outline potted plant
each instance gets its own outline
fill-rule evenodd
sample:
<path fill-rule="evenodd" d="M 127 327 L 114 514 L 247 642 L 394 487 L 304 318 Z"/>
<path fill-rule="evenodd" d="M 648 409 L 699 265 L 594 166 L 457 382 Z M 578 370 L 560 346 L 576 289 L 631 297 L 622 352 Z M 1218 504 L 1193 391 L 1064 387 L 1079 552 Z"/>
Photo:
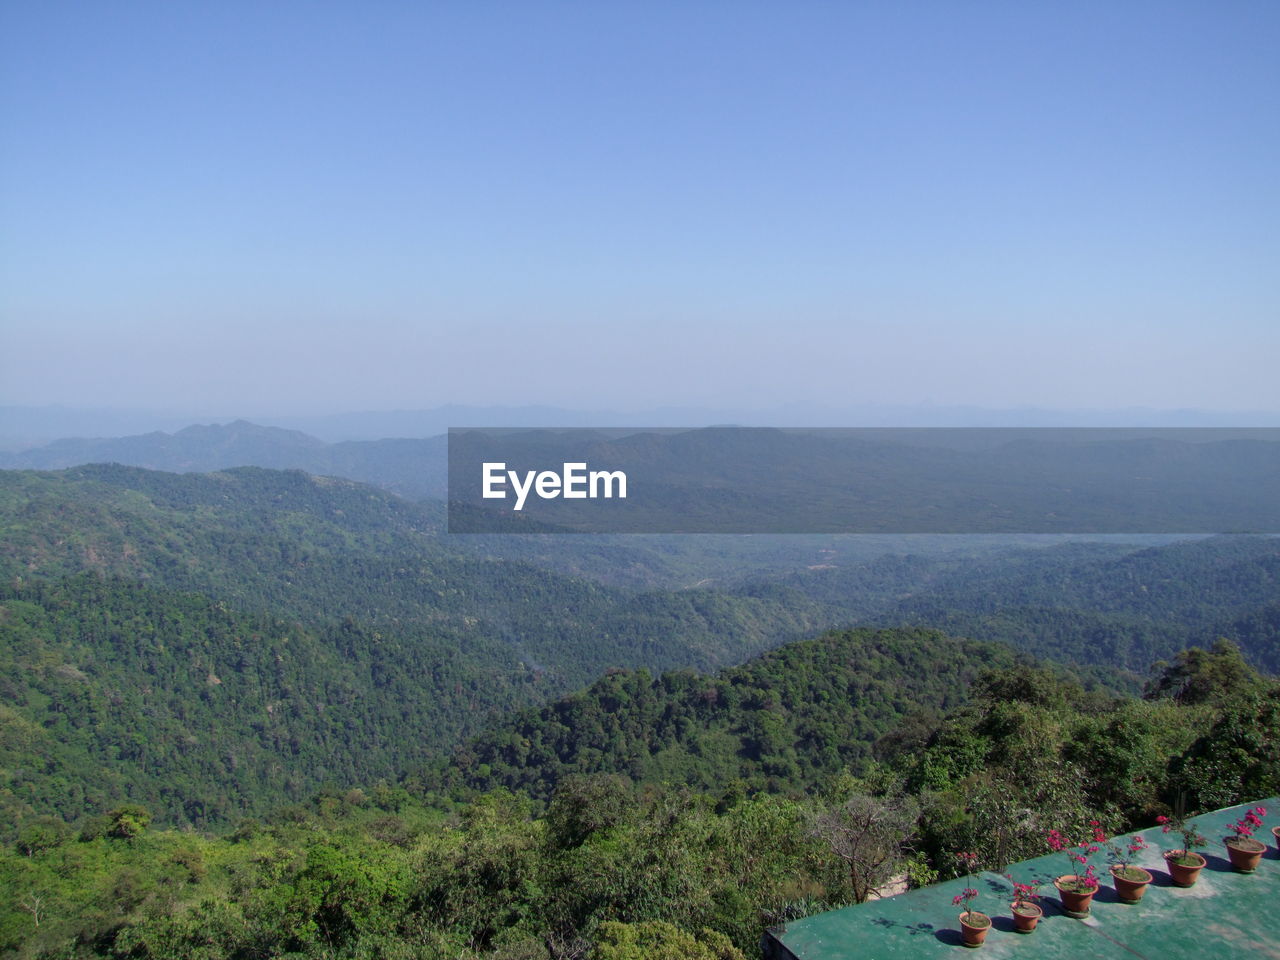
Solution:
<path fill-rule="evenodd" d="M 1229 826 L 1234 835 L 1224 840 L 1232 866 L 1238 872 L 1253 872 L 1266 848 L 1263 843 L 1253 838 L 1253 831 L 1261 827 L 1266 811 L 1264 807 L 1259 806 L 1247 811 L 1242 818 Z"/>
<path fill-rule="evenodd" d="M 1193 822 L 1186 819 L 1185 815 L 1177 813 L 1173 816 L 1157 816 L 1157 823 L 1161 824 L 1164 833 L 1176 832 L 1181 835 L 1183 843 L 1182 848 L 1163 852 L 1173 883 L 1178 886 L 1187 887 L 1193 886 L 1207 861 L 1204 857 L 1194 852 L 1194 847 L 1202 847 L 1207 844 L 1207 839 L 1196 830 Z"/>
<path fill-rule="evenodd" d="M 972 900 L 978 896 L 978 890 L 972 886 L 966 886 L 962 893 L 953 897 L 953 906 L 964 904 L 965 909 L 959 917 L 964 945 L 975 948 L 982 945 L 991 927 L 992 922 L 990 917 L 972 909 Z M 972 882 L 978 858 L 976 853 L 960 853 L 957 858 L 969 878 Z"/>
<path fill-rule="evenodd" d="M 1280 850 L 1280 826 L 1272 827 L 1272 833 L 1275 838 L 1278 850 Z"/>
<path fill-rule="evenodd" d="M 1072 867 L 1072 872 L 1058 877 L 1054 881 L 1067 915 L 1080 919 L 1088 916 L 1093 898 L 1099 885 L 1094 866 L 1089 864 L 1089 857 L 1100 849 L 1100 844 L 1105 838 L 1098 821 L 1091 821 L 1092 838 L 1079 845 L 1078 849 L 1069 849 L 1071 845 L 1060 831 L 1049 830 L 1047 841 L 1051 849 L 1058 852 L 1067 851 Z"/>
<path fill-rule="evenodd" d="M 963 941 L 966 946 L 977 947 L 983 943 L 991 926 L 991 919 L 986 915 L 972 909 L 971 902 L 979 894 L 976 888 L 966 887 L 961 894 L 956 895 L 953 899 L 953 905 L 964 904 L 965 910 L 959 916 L 962 932 Z"/>
<path fill-rule="evenodd" d="M 1111 863 L 1110 871 L 1112 875 L 1118 898 L 1123 902 L 1133 904 L 1141 900 L 1148 886 L 1154 879 L 1150 872 L 1132 864 L 1132 858 L 1148 847 L 1147 842 L 1139 835 L 1134 834 L 1126 843 L 1118 838 L 1107 843 L 1108 858 Z"/>
<path fill-rule="evenodd" d="M 1014 899 L 1011 906 L 1016 932 L 1023 933 L 1032 933 L 1043 914 L 1043 909 L 1039 905 L 1039 884 L 1025 884 L 1015 881 L 1011 875 L 1006 874 L 1014 889 Z"/>

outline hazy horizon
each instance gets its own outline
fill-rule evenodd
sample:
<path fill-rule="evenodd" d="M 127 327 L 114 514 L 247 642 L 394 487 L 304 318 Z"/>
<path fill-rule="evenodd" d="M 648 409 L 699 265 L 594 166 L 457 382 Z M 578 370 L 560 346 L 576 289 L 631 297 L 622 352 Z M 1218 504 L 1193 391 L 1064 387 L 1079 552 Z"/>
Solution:
<path fill-rule="evenodd" d="M 516 4 L 351 7 L 280 4 L 61 6 L 19 1 L 0 8 L 0 223 L 0 406 L 189 411 L 193 418 L 303 419 L 346 412 L 542 406 L 577 410 L 840 411 L 867 407 L 1006 410 L 1280 411 L 1280 233 L 1280 131 L 1273 119 L 1280 6 L 1271 3 L 1034 5 Z"/>
<path fill-rule="evenodd" d="M 448 405 L 433 408 L 278 415 L 266 412 L 207 414 L 178 411 L 74 408 L 60 405 L 29 407 L 0 405 L 0 451 L 14 451 L 63 439 L 117 438 L 159 432 L 172 434 L 192 426 L 226 426 L 241 420 L 257 425 L 299 431 L 327 442 L 437 436 L 454 427 L 699 427 L 722 425 L 773 427 L 1190 427 L 1240 428 L 1280 426 L 1280 411 L 1163 410 L 1148 408 L 1072 410 L 1026 407 L 1000 409 L 953 405 L 862 405 L 839 408 L 807 407 L 794 404 L 767 408 L 727 408 L 667 407 L 644 409 L 579 409 L 529 405 L 525 407 Z"/>

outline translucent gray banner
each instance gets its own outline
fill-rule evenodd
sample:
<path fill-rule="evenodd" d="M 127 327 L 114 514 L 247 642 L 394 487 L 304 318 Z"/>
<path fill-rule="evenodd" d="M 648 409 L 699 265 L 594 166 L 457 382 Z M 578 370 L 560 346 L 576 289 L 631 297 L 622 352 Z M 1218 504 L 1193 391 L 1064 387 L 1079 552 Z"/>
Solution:
<path fill-rule="evenodd" d="M 1119 429 L 1069 428 L 864 428 L 836 429 L 712 427 L 701 429 L 451 429 L 449 433 L 449 532 L 456 533 L 1280 533 L 1280 428 Z"/>

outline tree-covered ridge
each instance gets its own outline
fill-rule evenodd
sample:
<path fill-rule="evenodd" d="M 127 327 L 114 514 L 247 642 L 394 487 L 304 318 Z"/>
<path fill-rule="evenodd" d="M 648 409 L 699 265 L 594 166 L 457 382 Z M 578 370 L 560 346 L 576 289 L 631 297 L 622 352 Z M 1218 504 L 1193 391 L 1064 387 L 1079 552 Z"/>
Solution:
<path fill-rule="evenodd" d="M 299 470 L 372 484 L 413 499 L 445 497 L 447 439 L 442 435 L 421 439 L 390 439 L 328 443 L 298 431 L 258 425 L 241 420 L 226 424 L 192 425 L 171 434 L 160 432 L 105 439 L 63 439 L 38 448 L 12 453 L 0 452 L 0 467 L 11 469 L 60 469 L 94 463 L 110 463 L 175 472 L 208 472 L 246 466 Z"/>
<path fill-rule="evenodd" d="M 1280 588 L 1280 539 L 1273 537 L 1215 537 L 1121 551 L 1102 545 L 1075 542 L 1039 550 L 1010 551 L 999 556 L 949 557 L 888 556 L 830 569 L 808 570 L 777 577 L 756 588 L 793 591 L 819 603 L 845 609 L 861 622 L 892 626 L 919 626 L 941 629 L 950 634 L 1006 642 L 1038 657 L 1143 674 L 1151 663 L 1192 645 L 1206 646 L 1222 635 L 1236 640 L 1249 660 L 1266 671 L 1280 671 L 1280 635 L 1274 611 Z"/>
<path fill-rule="evenodd" d="M 706 590 L 636 594 L 514 563 L 455 552 L 442 543 L 424 509 L 365 486 L 297 473 L 249 469 L 209 475 L 178 475 L 99 465 L 54 474 L 0 473 L 1 661 L 5 664 L 3 725 L 11 792 L 1 801 L 23 815 L 55 812 L 69 817 L 125 799 L 145 800 L 163 822 L 212 824 L 304 795 L 325 782 L 355 784 L 393 775 L 443 757 L 466 735 L 499 713 L 547 700 L 618 666 L 714 668 L 818 629 L 826 621 L 809 606 Z"/>
<path fill-rule="evenodd" d="M 378 490 L 342 480 L 251 468 L 206 475 L 181 475 L 99 464 L 52 474 L 0 472 L 0 567 L 9 577 L 60 577 L 91 570 L 209 596 L 248 611 L 263 611 L 308 622 L 353 618 L 386 634 L 424 627 L 461 645 L 480 640 L 500 640 L 562 692 L 588 682 L 611 666 L 714 669 L 831 624 L 833 614 L 816 604 L 723 594 L 712 590 L 632 593 L 506 560 L 478 557 L 453 547 L 439 535 L 437 513 Z"/>
<path fill-rule="evenodd" d="M 48 474 L 0 472 L 0 567 L 23 576 L 58 576 L 90 569 L 136 577 L 297 618 L 353 616 L 370 624 L 418 618 L 465 633 L 473 627 L 508 638 L 572 689 L 613 666 L 717 668 L 820 628 L 851 624 L 936 627 L 955 635 L 1005 641 L 1040 657 L 1142 673 L 1151 662 L 1225 634 L 1239 640 L 1247 657 L 1265 669 L 1280 669 L 1280 632 L 1266 610 L 1274 606 L 1280 566 L 1280 538 L 1210 538 L 1143 549 L 1111 544 L 1071 543 L 1045 549 L 992 552 L 989 548 L 860 558 L 856 550 L 832 549 L 831 561 L 796 572 L 700 589 L 699 615 L 681 591 L 652 591 L 638 596 L 591 581 L 505 558 L 503 538 L 489 539 L 481 552 L 440 535 L 440 512 L 352 482 L 251 468 L 207 475 L 180 475 L 101 465 Z M 665 562 L 625 544 L 601 545 L 565 538 L 567 552 L 594 569 Z M 733 553 L 742 546 L 709 540 L 677 562 L 697 584 L 697 551 Z M 688 639 L 652 629 L 691 616 L 695 619 Z M 611 639 L 604 644 L 582 628 L 585 622 L 602 624 Z M 537 559 L 540 548 L 527 546 L 512 555 Z M 628 637 L 644 643 L 642 649 L 625 650 Z"/>
<path fill-rule="evenodd" d="M 963 701 L 969 685 L 982 670 L 1012 665 L 1019 658 L 1008 646 L 951 639 L 933 630 L 859 630 L 829 633 L 815 639 L 792 643 L 710 678 L 685 671 L 653 677 L 646 671 L 614 671 L 582 692 L 503 720 L 459 749 L 441 776 L 449 786 L 486 790 L 503 786 L 546 799 L 564 777 L 578 774 L 617 773 L 638 782 L 674 782 L 717 791 L 736 781 L 739 789 L 795 790 L 817 783 L 846 769 L 860 772 L 871 758 L 873 744 L 909 714 L 944 711 Z"/>
<path fill-rule="evenodd" d="M 115 466 L 91 466 L 56 474 L 0 473 L 0 556 L 10 600 L 49 605 L 34 621 L 13 620 L 0 655 L 15 665 L 6 682 L 5 736 L 19 755 L 51 757 L 43 772 L 30 764 L 13 767 L 26 784 L 15 796 L 35 810 L 73 812 L 113 798 L 144 797 L 163 820 L 206 822 L 297 796 L 324 781 L 361 782 L 436 762 L 488 717 L 553 698 L 614 668 L 713 670 L 848 618 L 917 619 L 1105 668 L 1171 656 L 1182 639 L 1208 644 L 1204 624 L 1219 617 L 1255 663 L 1268 664 L 1278 648 L 1273 585 L 1276 540 L 1211 539 L 1116 556 L 1106 545 L 1072 545 L 1003 556 L 889 557 L 721 590 L 627 592 L 502 559 L 459 552 L 442 539 L 430 510 L 356 483 L 252 468 L 208 475 L 176 475 Z M 634 693 L 635 714 L 601 712 L 587 697 L 581 713 L 539 722 L 514 745 L 489 744 L 456 783 L 529 783 L 544 796 L 558 777 L 572 771 L 609 770 L 713 785 L 738 776 L 756 785 L 810 778 L 867 755 L 866 741 L 907 710 L 948 705 L 922 683 L 947 657 L 922 663 L 900 703 L 867 696 L 829 727 L 808 718 L 806 704 L 845 695 L 836 686 L 774 692 L 767 677 L 742 679 L 717 690 L 718 705 L 705 703 L 703 681 L 692 675 L 642 679 L 625 673 L 604 682 Z M 220 667 L 239 656 L 244 636 L 282 636 L 293 630 L 312 644 L 304 700 L 329 706 L 295 710 L 291 737 L 304 745 L 288 772 L 231 778 L 211 745 L 182 748 L 190 693 L 210 725 L 258 753 L 267 731 L 250 727 L 231 698 L 197 674 L 169 668 L 159 696 L 144 703 L 152 655 L 191 645 L 187 621 L 211 619 L 202 643 Z M 117 708 L 101 725 L 100 745 L 121 762 L 98 776 L 84 761 L 85 742 L 62 743 L 57 713 L 32 712 L 21 705 L 52 683 L 87 710 L 75 677 L 94 656 L 106 664 Z M 162 730 L 144 763 L 119 745 L 131 723 L 144 738 Z M 67 670 L 32 671 L 30 647 L 36 635 Z M 85 582 L 56 585 L 87 570 L 109 578 L 95 604 L 84 601 Z M 749 715 L 729 717 L 738 690 L 759 682 Z M 1133 614 L 1152 592 L 1171 604 L 1170 619 L 1161 621 L 1158 603 Z M 172 773 L 185 785 L 162 799 L 157 783 Z M 223 622 L 231 616 L 283 625 L 269 630 Z M 76 645 L 76 637 L 108 636 L 107 647 Z M 350 735 L 329 728 L 351 708 Z M 170 616 L 174 605 L 199 607 L 207 613 Z M 100 631 L 101 616 L 134 626 Z M 518 773 L 530 754 L 544 761 Z M 1045 606 L 1014 606 L 1020 595 Z M 131 721 L 123 708 L 145 710 Z"/>
<path fill-rule="evenodd" d="M 1124 615 L 1138 622 L 1178 622 L 1190 627 L 1209 625 L 1219 621 L 1226 613 L 1274 602 L 1280 582 L 1280 539 L 1273 537 L 1214 537 L 1134 551 L 1119 557 L 1072 556 L 1076 549 L 1066 547 L 1025 559 L 999 576 L 996 591 L 968 592 L 969 607 L 987 611 L 1009 606 L 1014 599 L 1024 606 L 1084 610 L 1103 615 Z M 934 600 L 938 607 L 958 607 L 956 594 L 970 585 L 959 579 Z"/>

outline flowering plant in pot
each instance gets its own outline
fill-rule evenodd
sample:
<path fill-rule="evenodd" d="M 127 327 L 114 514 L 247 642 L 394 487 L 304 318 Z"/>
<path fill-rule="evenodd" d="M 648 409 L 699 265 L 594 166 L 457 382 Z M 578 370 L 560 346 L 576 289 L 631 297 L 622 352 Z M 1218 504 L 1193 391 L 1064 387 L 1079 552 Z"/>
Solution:
<path fill-rule="evenodd" d="M 1224 840 L 1233 868 L 1239 872 L 1251 872 L 1256 869 L 1259 861 L 1266 848 L 1263 843 L 1253 838 L 1253 832 L 1262 826 L 1262 819 L 1266 814 L 1265 807 L 1260 806 L 1247 810 L 1243 818 L 1228 826 L 1234 835 Z"/>
<path fill-rule="evenodd" d="M 1157 816 L 1157 823 L 1161 824 L 1164 833 L 1176 832 L 1181 835 L 1183 846 L 1179 849 L 1165 851 L 1163 855 L 1175 885 L 1186 887 L 1192 886 L 1198 878 L 1200 872 L 1207 862 L 1203 856 L 1194 852 L 1194 847 L 1204 847 L 1207 843 L 1206 838 L 1197 831 L 1193 822 L 1180 813 L 1176 813 L 1172 816 Z"/>
<path fill-rule="evenodd" d="M 1098 852 L 1105 838 L 1098 821 L 1091 821 L 1092 837 L 1074 848 L 1058 830 L 1050 830 L 1047 837 L 1048 846 L 1056 852 L 1067 852 L 1071 863 L 1072 872 L 1060 876 L 1053 881 L 1060 895 L 1065 912 L 1070 916 L 1082 918 L 1088 915 L 1093 897 L 1099 885 L 1095 869 L 1089 862 L 1089 856 Z"/>
<path fill-rule="evenodd" d="M 1149 846 L 1140 835 L 1135 834 L 1125 842 L 1119 837 L 1107 843 L 1108 858 L 1111 864 L 1111 871 L 1118 897 L 1124 903 L 1137 903 L 1144 895 L 1148 885 L 1154 880 L 1153 875 L 1148 871 L 1132 864 L 1133 858 Z"/>
<path fill-rule="evenodd" d="M 983 943 L 991 927 L 991 917 L 972 909 L 972 902 L 978 895 L 978 890 L 972 886 L 967 886 L 964 890 L 953 898 L 953 907 L 963 903 L 965 909 L 959 917 L 964 945 L 977 948 Z M 976 853 L 960 853 L 957 858 L 970 880 L 973 881 L 973 874 L 977 867 L 978 858 Z"/>
<path fill-rule="evenodd" d="M 1039 884 L 1024 884 L 1014 880 L 1012 875 L 1006 874 L 1014 889 L 1014 899 L 1011 905 L 1016 932 L 1028 933 L 1033 932 L 1044 911 L 1039 905 Z"/>

